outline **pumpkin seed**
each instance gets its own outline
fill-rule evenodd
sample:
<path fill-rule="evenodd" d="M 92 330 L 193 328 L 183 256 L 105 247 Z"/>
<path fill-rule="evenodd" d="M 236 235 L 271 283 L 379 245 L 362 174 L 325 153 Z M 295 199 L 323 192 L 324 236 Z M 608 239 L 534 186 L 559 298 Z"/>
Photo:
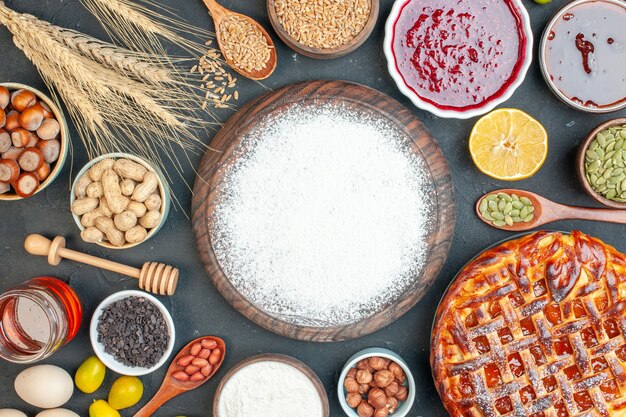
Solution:
<path fill-rule="evenodd" d="M 613 189 L 608 191 L 605 196 L 608 199 L 612 199 L 616 197 L 617 193 L 617 191 Z"/>
<path fill-rule="evenodd" d="M 522 220 L 527 223 L 533 220 L 534 216 L 534 214 L 530 213 L 532 214 L 529 214 Z"/>
<path fill-rule="evenodd" d="M 497 227 L 501 227 L 505 225 L 512 226 L 516 223 L 524 222 L 526 218 L 532 218 L 535 208 L 532 204 L 532 201 L 526 197 L 517 196 L 519 195 L 502 193 L 490 194 L 483 198 L 479 205 L 479 212 L 482 217 Z"/>
<path fill-rule="evenodd" d="M 479 211 L 483 214 L 487 211 L 488 207 L 488 201 L 485 199 L 483 199 L 480 204 L 479 207 Z"/>
<path fill-rule="evenodd" d="M 497 220 L 503 220 L 505 216 L 502 213 L 498 212 L 495 212 L 491 213 L 493 218 Z"/>

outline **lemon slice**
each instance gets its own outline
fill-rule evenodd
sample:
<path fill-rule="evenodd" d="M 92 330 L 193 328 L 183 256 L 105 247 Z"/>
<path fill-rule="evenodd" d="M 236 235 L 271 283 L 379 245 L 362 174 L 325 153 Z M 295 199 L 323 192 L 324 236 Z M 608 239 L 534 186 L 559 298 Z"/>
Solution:
<path fill-rule="evenodd" d="M 497 179 L 511 181 L 524 179 L 530 177 L 538 171 L 546 159 L 548 150 L 548 136 L 544 127 L 536 120 L 521 110 L 504 108 L 495 110 L 479 119 L 473 128 L 469 140 L 469 149 L 473 160 L 478 169 L 485 174 Z"/>

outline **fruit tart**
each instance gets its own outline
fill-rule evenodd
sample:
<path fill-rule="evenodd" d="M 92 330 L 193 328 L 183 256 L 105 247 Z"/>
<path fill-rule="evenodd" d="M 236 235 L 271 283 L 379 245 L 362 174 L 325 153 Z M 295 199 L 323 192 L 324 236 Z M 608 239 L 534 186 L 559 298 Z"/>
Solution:
<path fill-rule="evenodd" d="M 477 417 L 520 416 L 543 417 L 592 416 L 626 416 L 626 256 L 599 240 L 576 231 L 569 234 L 554 232 L 538 232 L 508 242 L 484 252 L 467 265 L 452 283 L 442 300 L 436 315 L 431 342 L 431 365 L 436 387 L 448 412 L 454 417 Z"/>

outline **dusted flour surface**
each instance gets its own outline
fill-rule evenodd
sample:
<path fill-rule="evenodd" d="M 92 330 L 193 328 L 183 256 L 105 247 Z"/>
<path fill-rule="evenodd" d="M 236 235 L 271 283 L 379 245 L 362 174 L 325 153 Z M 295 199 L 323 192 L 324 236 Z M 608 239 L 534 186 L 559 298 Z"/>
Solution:
<path fill-rule="evenodd" d="M 430 174 L 422 157 L 411 152 L 409 148 L 413 143 L 397 126 L 378 113 L 352 109 L 342 104 L 306 104 L 293 105 L 279 114 L 270 113 L 259 127 L 242 138 L 229 163 L 219 169 L 224 178 L 217 190 L 218 196 L 210 233 L 213 249 L 223 271 L 242 295 L 273 316 L 294 324 L 324 327 L 354 323 L 372 315 L 399 298 L 422 273 L 427 252 L 426 238 L 435 224 L 435 196 Z"/>
<path fill-rule="evenodd" d="M 221 395 L 218 408 L 220 417 L 323 417 L 322 403 L 314 385 L 304 373 L 290 365 L 284 363 L 271 361 L 265 361 L 250 364 L 242 368 L 234 374 L 224 386 Z"/>

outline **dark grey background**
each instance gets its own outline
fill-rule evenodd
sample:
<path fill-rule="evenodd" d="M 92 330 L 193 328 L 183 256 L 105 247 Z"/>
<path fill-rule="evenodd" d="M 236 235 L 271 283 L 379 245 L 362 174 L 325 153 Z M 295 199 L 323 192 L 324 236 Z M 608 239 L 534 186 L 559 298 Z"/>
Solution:
<path fill-rule="evenodd" d="M 480 173 L 473 165 L 467 150 L 467 138 L 475 120 L 442 119 L 417 109 L 399 93 L 387 72 L 382 47 L 384 24 L 393 1 L 382 0 L 380 18 L 372 36 L 360 49 L 348 56 L 330 61 L 309 59 L 288 49 L 270 29 L 263 0 L 221 0 L 224 5 L 258 19 L 272 34 L 276 42 L 279 61 L 276 72 L 263 84 L 272 89 L 297 81 L 317 79 L 343 79 L 364 84 L 395 97 L 415 112 L 431 131 L 444 151 L 453 174 L 457 198 L 457 222 L 454 242 L 447 262 L 436 282 L 417 306 L 396 322 L 372 335 L 348 342 L 329 344 L 304 343 L 272 334 L 244 318 L 222 299 L 205 274 L 196 254 L 190 222 L 181 211 L 172 211 L 163 230 L 147 243 L 126 251 L 112 251 L 82 243 L 68 208 L 70 180 L 86 161 L 86 155 L 74 130 L 74 169 L 68 162 L 57 180 L 43 192 L 25 201 L 0 203 L 0 292 L 37 275 L 52 275 L 69 281 L 83 302 L 85 312 L 83 325 L 77 338 L 45 362 L 61 366 L 72 374 L 83 360 L 91 354 L 86 325 L 96 305 L 106 296 L 119 290 L 135 288 L 136 282 L 67 261 L 56 267 L 49 266 L 44 259 L 27 255 L 22 246 L 25 235 L 32 233 L 67 236 L 69 246 L 98 256 L 138 265 L 147 260 L 157 260 L 181 267 L 182 279 L 175 297 L 162 299 L 172 313 L 177 329 L 176 349 L 198 336 L 208 334 L 219 335 L 226 340 L 229 352 L 221 372 L 201 388 L 173 400 L 157 412 L 156 416 L 209 416 L 215 389 L 221 376 L 238 361 L 256 353 L 275 352 L 291 355 L 305 362 L 319 375 L 327 390 L 333 416 L 343 416 L 336 397 L 337 376 L 345 360 L 358 350 L 372 346 L 383 346 L 396 351 L 408 362 L 414 374 L 418 390 L 411 416 L 446 416 L 432 382 L 428 361 L 430 328 L 436 306 L 447 285 L 464 263 L 487 246 L 510 235 L 481 223 L 473 213 L 473 205 L 480 195 L 493 189 L 510 185 L 541 193 L 562 203 L 593 206 L 594 202 L 584 194 L 575 175 L 574 162 L 577 146 L 590 129 L 605 120 L 626 115 L 625 111 L 607 115 L 590 115 L 567 108 L 549 91 L 542 78 L 535 59 L 523 85 L 505 105 L 527 111 L 541 121 L 549 133 L 549 155 L 542 169 L 532 178 L 513 184 L 496 181 Z M 77 0 L 10 0 L 6 3 L 17 11 L 28 12 L 58 25 L 79 30 L 106 39 L 104 32 Z M 47 91 L 35 68 L 12 43 L 8 32 L 3 27 L 0 31 L 0 81 L 22 82 Z M 624 251 L 624 226 L 586 222 L 570 221 L 552 224 L 549 228 L 565 230 L 578 229 L 600 238 Z M 24 367 L 0 361 L 0 407 L 15 407 L 35 416 L 36 410 L 21 401 L 13 391 L 13 379 Z M 167 4 L 179 9 L 181 16 L 198 26 L 213 29 L 212 22 L 200 0 L 167 0 Z M 531 16 L 536 45 L 547 20 L 566 2 L 559 0 L 545 6 L 524 0 Z M 108 388 L 116 376 L 110 371 L 102 388 L 91 396 L 76 392 L 66 407 L 85 417 L 91 401 L 108 396 Z M 247 80 L 239 80 L 241 104 L 264 92 L 264 87 Z M 146 391 L 141 405 L 156 392 L 164 375 L 164 369 L 142 378 Z M 188 214 L 190 205 L 190 196 L 181 181 L 174 186 Z M 193 170 L 188 166 L 185 178 L 193 182 Z M 140 407 L 122 411 L 122 416 L 129 416 Z M 224 122 L 232 112 L 219 113 Z M 197 165 L 199 156 L 191 160 Z"/>

